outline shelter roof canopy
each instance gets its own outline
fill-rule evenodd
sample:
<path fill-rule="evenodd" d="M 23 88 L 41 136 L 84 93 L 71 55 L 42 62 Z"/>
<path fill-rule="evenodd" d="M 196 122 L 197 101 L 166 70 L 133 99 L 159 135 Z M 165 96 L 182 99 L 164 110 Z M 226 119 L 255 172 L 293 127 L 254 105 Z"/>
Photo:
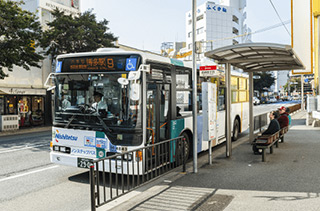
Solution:
<path fill-rule="evenodd" d="M 227 46 L 210 51 L 206 52 L 205 56 L 212 59 L 221 64 L 230 64 L 235 67 L 242 69 L 246 72 L 265 71 L 277 71 L 284 70 L 301 69 L 305 69 L 304 65 L 289 45 L 278 44 L 272 43 L 242 43 L 244 44 L 233 45 Z"/>

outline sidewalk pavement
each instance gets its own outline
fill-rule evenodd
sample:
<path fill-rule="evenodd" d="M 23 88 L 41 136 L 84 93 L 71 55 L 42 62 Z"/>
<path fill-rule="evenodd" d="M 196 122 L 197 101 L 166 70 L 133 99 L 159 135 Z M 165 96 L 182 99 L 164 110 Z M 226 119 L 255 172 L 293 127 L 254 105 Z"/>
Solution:
<path fill-rule="evenodd" d="M 33 133 L 41 132 L 50 131 L 52 130 L 52 126 L 37 126 L 37 127 L 21 128 L 23 129 L 16 130 L 4 131 L 0 131 L 0 137 L 5 136 L 17 135 Z"/>
<path fill-rule="evenodd" d="M 193 173 L 192 162 L 188 163 L 187 173 L 183 174 L 179 168 L 160 178 L 117 199 L 96 210 L 197 210 L 209 210 L 216 211 L 223 210 L 227 211 L 240 210 L 251 211 L 262 210 L 319 210 L 320 204 L 320 166 L 320 150 L 320 128 L 314 128 L 305 124 L 306 112 L 301 111 L 292 116 L 292 125 L 285 137 L 284 143 L 280 143 L 278 148 L 274 148 L 273 154 L 267 154 L 267 162 L 261 162 L 261 155 L 254 155 L 247 136 L 233 143 L 232 158 L 225 158 L 225 146 L 213 151 L 213 164 L 208 166 L 208 155 L 203 153 L 198 159 L 198 173 Z"/>

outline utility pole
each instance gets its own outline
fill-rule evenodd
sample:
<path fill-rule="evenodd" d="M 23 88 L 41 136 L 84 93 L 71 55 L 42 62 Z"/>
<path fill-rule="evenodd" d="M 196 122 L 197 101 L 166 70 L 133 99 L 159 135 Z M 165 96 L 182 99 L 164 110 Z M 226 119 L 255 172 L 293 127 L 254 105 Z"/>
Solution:
<path fill-rule="evenodd" d="M 193 107 L 192 105 L 193 111 L 193 172 L 196 173 L 198 172 L 197 167 L 197 117 L 197 75 L 196 54 L 196 5 L 197 1 L 193 0 L 192 3 L 192 48 L 193 46 L 192 55 L 193 66 L 192 73 L 192 93 Z"/>

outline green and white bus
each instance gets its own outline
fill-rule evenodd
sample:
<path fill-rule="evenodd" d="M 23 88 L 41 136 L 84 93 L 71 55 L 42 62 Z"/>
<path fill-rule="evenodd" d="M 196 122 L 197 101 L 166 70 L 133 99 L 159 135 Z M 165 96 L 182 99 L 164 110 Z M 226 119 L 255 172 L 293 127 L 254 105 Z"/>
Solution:
<path fill-rule="evenodd" d="M 193 143 L 192 116 L 192 65 L 181 61 L 142 52 L 134 52 L 115 49 L 100 49 L 96 52 L 80 53 L 61 55 L 57 57 L 55 72 L 49 76 L 52 80 L 52 87 L 54 94 L 54 110 L 50 158 L 52 163 L 84 168 L 88 168 L 91 161 L 153 144 L 180 136 L 184 136 L 186 144 L 186 156 L 191 157 Z M 239 132 L 248 129 L 248 81 L 247 76 L 238 73 L 232 75 L 232 101 L 233 139 L 237 139 Z M 201 81 L 207 80 L 217 85 L 217 138 L 211 145 L 217 145 L 224 141 L 225 127 L 225 93 L 224 76 L 213 78 L 199 78 L 198 91 L 198 127 L 199 131 L 197 140 L 198 152 L 208 149 L 207 141 L 202 139 L 201 86 Z M 100 108 L 95 105 L 95 96 L 99 92 L 101 102 L 104 106 Z M 137 162 L 132 158 L 127 158 L 127 162 Z M 112 166 L 111 171 L 115 171 L 115 166 Z M 115 165 L 114 160 L 111 165 Z"/>

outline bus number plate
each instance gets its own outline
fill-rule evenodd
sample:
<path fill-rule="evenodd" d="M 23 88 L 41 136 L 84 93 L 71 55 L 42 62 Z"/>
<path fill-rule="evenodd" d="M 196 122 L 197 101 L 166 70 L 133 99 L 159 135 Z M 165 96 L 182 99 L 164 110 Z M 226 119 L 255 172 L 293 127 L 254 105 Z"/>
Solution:
<path fill-rule="evenodd" d="M 78 158 L 77 166 L 80 168 L 90 168 L 90 165 L 91 167 L 93 161 L 92 159 L 82 158 Z"/>

